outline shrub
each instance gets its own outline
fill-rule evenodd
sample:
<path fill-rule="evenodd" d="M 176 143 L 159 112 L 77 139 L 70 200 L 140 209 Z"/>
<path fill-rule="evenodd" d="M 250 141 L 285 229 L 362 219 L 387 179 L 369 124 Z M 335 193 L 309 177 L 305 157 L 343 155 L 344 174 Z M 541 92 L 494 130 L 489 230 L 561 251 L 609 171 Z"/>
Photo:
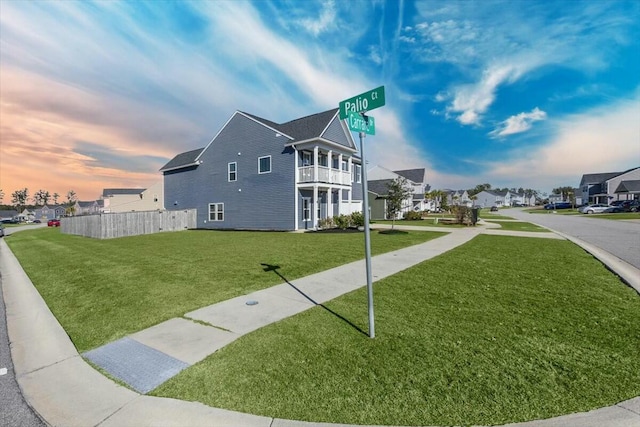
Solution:
<path fill-rule="evenodd" d="M 318 221 L 318 226 L 323 229 L 327 229 L 334 228 L 335 224 L 334 223 L 333 218 L 329 217 L 328 218 L 322 219 Z"/>
<path fill-rule="evenodd" d="M 403 217 L 406 220 L 420 220 L 422 219 L 422 215 L 420 212 L 410 211 L 408 212 L 406 212 Z"/>
<path fill-rule="evenodd" d="M 333 218 L 336 226 L 341 229 L 345 229 L 349 227 L 350 225 L 351 220 L 350 216 L 344 215 L 340 215 L 338 216 Z"/>
<path fill-rule="evenodd" d="M 364 216 L 362 212 L 354 212 L 350 215 L 351 219 L 351 225 L 355 227 L 360 227 L 365 225 L 364 220 Z"/>

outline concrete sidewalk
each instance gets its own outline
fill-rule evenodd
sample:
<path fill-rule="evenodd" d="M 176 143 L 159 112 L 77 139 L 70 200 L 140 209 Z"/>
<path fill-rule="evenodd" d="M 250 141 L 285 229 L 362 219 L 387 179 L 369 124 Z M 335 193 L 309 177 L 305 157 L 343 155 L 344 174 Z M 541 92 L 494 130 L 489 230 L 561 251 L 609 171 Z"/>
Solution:
<path fill-rule="evenodd" d="M 250 426 L 326 426 L 330 424 L 311 423 L 262 417 L 209 407 L 199 403 L 145 396 L 118 385 L 92 368 L 79 354 L 26 275 L 4 241 L 0 241 L 0 267 L 4 297 L 7 308 L 7 321 L 16 375 L 25 397 L 46 422 L 54 426 L 215 426 L 243 425 Z M 186 317 L 209 323 L 217 328 L 183 319 L 173 319 L 132 335 L 128 339 L 189 365 L 193 364 L 242 335 L 365 285 L 364 261 L 350 264 L 187 313 Z M 374 280 L 379 280 L 447 251 L 472 239 L 481 231 L 471 228 L 457 230 L 443 237 L 412 247 L 374 257 L 372 261 Z M 577 426 L 640 426 L 640 397 L 607 408 L 546 420 L 517 424 L 522 427 Z M 544 233 L 529 233 L 539 237 Z M 246 305 L 250 301 L 258 304 Z"/>

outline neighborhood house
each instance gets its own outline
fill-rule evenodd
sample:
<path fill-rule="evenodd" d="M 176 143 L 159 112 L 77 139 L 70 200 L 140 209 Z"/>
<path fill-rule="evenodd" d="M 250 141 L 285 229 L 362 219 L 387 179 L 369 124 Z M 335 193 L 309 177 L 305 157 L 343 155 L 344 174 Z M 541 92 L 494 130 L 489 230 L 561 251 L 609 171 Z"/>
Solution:
<path fill-rule="evenodd" d="M 236 111 L 206 147 L 179 154 L 161 168 L 164 180 L 164 205 L 167 210 L 197 209 L 197 228 L 220 229 L 292 230 L 315 229 L 319 220 L 362 210 L 361 161 L 351 134 L 344 121 L 339 120 L 338 108 L 279 124 L 245 112 Z"/>

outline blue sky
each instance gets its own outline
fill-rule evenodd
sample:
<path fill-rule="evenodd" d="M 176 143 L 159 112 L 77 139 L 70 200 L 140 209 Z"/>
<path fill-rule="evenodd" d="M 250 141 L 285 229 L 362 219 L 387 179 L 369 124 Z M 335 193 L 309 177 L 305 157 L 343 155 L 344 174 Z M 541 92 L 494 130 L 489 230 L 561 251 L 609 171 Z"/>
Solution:
<path fill-rule="evenodd" d="M 583 173 L 622 171 L 640 165 L 640 1 L 339 1 L 321 1 L 63 2 L 0 0 L 0 188 L 8 195 L 17 188 L 44 189 L 62 194 L 73 188 L 84 200 L 97 197 L 105 187 L 146 187 L 161 179 L 158 169 L 175 154 L 204 146 L 237 109 L 280 123 L 336 107 L 339 101 L 384 84 L 387 105 L 369 113 L 376 118 L 376 136 L 366 138 L 367 160 L 391 169 L 426 167 L 428 182 L 435 188 L 471 188 L 486 181 L 496 187 L 526 187 L 548 192 L 556 186 L 577 185 Z"/>

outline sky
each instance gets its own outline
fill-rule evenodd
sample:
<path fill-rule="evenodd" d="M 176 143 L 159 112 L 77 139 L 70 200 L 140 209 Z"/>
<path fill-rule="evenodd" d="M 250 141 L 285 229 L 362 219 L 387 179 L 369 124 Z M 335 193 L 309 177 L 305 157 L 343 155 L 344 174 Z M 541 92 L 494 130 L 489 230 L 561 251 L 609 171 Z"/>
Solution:
<path fill-rule="evenodd" d="M 584 173 L 617 172 L 640 166 L 640 1 L 504 1 L 340 0 L 183 1 L 40 1 L 0 0 L 0 188 L 4 193 L 4 203 L 10 203 L 12 191 L 27 187 L 31 196 L 40 189 L 63 196 L 73 189 L 81 200 L 96 200 L 105 188 L 145 188 L 163 179 L 158 169 L 179 153 L 206 146 L 237 109 L 280 123 L 338 107 L 340 101 L 384 85 L 386 105 L 368 113 L 376 119 L 376 135 L 364 139 L 367 162 L 395 170 L 425 167 L 431 188 L 467 189 L 486 182 L 495 187 L 531 188 L 546 193 L 559 186 L 577 186 Z"/>

